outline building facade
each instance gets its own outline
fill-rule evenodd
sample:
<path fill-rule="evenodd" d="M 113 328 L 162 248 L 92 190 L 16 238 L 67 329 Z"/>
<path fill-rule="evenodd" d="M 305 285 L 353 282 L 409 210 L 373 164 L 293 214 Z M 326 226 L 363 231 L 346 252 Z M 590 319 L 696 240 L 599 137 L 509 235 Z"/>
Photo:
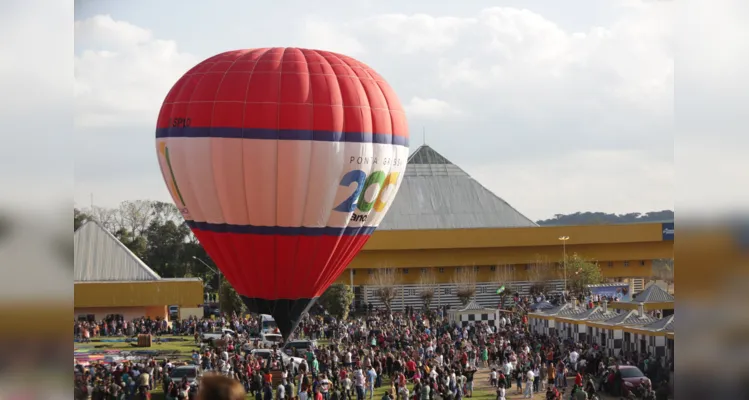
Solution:
<path fill-rule="evenodd" d="M 169 318 L 168 307 L 172 305 L 195 309 L 203 302 L 203 283 L 199 278 L 169 279 L 162 278 L 157 274 L 108 231 L 96 222 L 90 221 L 80 227 L 74 234 L 74 318 L 78 320 L 101 320 L 110 315 L 121 316 L 126 319 L 146 317 L 165 319 Z"/>
<path fill-rule="evenodd" d="M 369 285 L 377 269 L 392 269 L 397 275 L 397 285 L 416 285 L 425 272 L 433 273 L 438 283 L 448 284 L 465 268 L 474 268 L 477 282 L 496 282 L 498 275 L 507 276 L 506 270 L 511 270 L 512 281 L 530 282 L 538 266 L 542 266 L 549 280 L 563 280 L 564 272 L 563 258 L 573 254 L 598 263 L 605 278 L 632 283 L 635 289 L 642 286 L 642 278 L 651 277 L 653 260 L 673 257 L 673 229 L 664 231 L 664 223 L 647 223 L 612 225 L 562 226 L 539 226 L 516 209 L 487 189 L 460 168 L 428 146 L 421 146 L 410 156 L 402 184 L 385 219 L 337 282 L 359 287 Z M 569 237 L 563 243 L 559 237 Z"/>

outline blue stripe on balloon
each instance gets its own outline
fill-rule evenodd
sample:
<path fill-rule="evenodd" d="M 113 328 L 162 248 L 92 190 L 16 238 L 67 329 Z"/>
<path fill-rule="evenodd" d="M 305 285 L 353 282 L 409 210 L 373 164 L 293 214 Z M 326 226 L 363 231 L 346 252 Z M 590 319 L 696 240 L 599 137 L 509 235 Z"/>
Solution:
<path fill-rule="evenodd" d="M 262 235 L 299 236 L 347 236 L 370 235 L 375 231 L 376 227 L 292 227 L 265 226 L 240 225 L 236 225 L 221 223 L 214 223 L 191 221 L 186 221 L 186 224 L 192 229 L 197 229 L 203 231 L 208 231 L 218 233 L 253 234 Z"/>
<path fill-rule="evenodd" d="M 304 140 L 336 142 L 375 143 L 408 146 L 409 137 L 382 133 L 342 132 L 315 130 L 285 130 L 250 128 L 202 127 L 170 127 L 168 128 L 156 128 L 156 138 L 184 137 L 191 138 L 205 138 L 209 137 L 220 138 L 232 138 L 278 140 Z"/>

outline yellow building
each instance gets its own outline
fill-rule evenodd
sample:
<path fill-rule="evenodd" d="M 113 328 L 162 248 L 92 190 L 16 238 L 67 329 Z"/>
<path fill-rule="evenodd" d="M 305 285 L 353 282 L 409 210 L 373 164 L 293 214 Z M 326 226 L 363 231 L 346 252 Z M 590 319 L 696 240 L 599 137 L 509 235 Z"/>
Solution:
<path fill-rule="evenodd" d="M 168 319 L 168 306 L 174 305 L 187 309 L 195 310 L 203 302 L 203 282 L 197 278 L 175 279 L 163 279 L 146 265 L 113 235 L 95 221 L 89 221 L 80 227 L 74 234 L 74 319 L 100 320 L 109 315 L 121 315 L 126 319 L 145 317 Z"/>
<path fill-rule="evenodd" d="M 514 281 L 529 282 L 528 271 L 535 271 L 534 264 L 547 267 L 550 278 L 562 279 L 563 271 L 559 263 L 565 252 L 568 256 L 575 253 L 584 258 L 598 262 L 605 278 L 617 280 L 651 277 L 653 260 L 673 257 L 673 222 L 575 226 L 540 226 L 488 190 L 457 166 L 425 144 L 417 149 L 409 158 L 403 182 L 388 214 L 362 250 L 339 278 L 337 282 L 366 287 L 377 268 L 394 268 L 398 284 L 411 285 L 418 282 L 422 271 L 433 269 L 439 283 L 448 283 L 460 268 L 475 268 L 478 282 L 492 282 L 497 269 L 513 265 Z M 404 304 L 412 301 L 404 299 Z"/>
<path fill-rule="evenodd" d="M 496 266 L 514 265 L 518 280 L 526 279 L 525 271 L 528 265 L 541 261 L 553 266 L 563 259 L 563 252 L 569 255 L 576 253 L 582 257 L 599 262 L 605 278 L 626 278 L 649 277 L 652 271 L 652 260 L 673 257 L 673 223 L 650 223 L 574 226 L 539 226 L 481 185 L 461 169 L 428 146 L 421 146 L 410 156 L 403 183 L 385 219 L 362 250 L 348 267 L 348 271 L 339 278 L 339 282 L 360 285 L 368 283 L 369 272 L 376 268 L 398 268 L 403 283 L 416 283 L 422 268 L 436 268 L 438 279 L 443 282 L 449 282 L 455 270 L 462 267 L 477 267 L 479 281 L 491 281 Z M 559 237 L 569 237 L 563 244 Z"/>

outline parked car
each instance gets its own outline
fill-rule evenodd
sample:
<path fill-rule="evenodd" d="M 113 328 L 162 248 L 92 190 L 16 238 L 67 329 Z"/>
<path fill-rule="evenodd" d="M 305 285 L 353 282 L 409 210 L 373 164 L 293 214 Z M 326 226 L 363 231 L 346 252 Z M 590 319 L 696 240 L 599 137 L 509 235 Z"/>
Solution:
<path fill-rule="evenodd" d="M 277 356 L 281 358 L 281 360 L 284 366 L 288 365 L 291 360 L 297 368 L 302 362 L 304 358 L 295 357 L 291 357 L 277 349 L 276 351 Z M 260 357 L 266 360 L 271 357 L 273 353 L 273 349 L 254 349 L 249 352 L 254 356 Z"/>
<path fill-rule="evenodd" d="M 652 387 L 650 380 L 638 367 L 629 365 L 620 365 L 619 368 L 622 379 L 622 396 L 627 396 L 631 390 L 632 391 L 639 387 L 644 383 Z M 612 389 L 608 384 L 605 387 L 606 391 L 610 393 Z M 612 366 L 608 368 L 611 373 L 615 373 L 615 367 Z"/>
<path fill-rule="evenodd" d="M 317 348 L 317 342 L 314 340 L 294 340 L 289 342 L 283 346 L 283 350 L 287 355 L 291 356 L 294 354 L 294 350 L 296 350 L 298 354 L 302 354 L 309 350 L 313 350 Z"/>
<path fill-rule="evenodd" d="M 197 383 L 202 375 L 201 367 L 197 365 L 185 365 L 183 366 L 178 366 L 172 369 L 172 370 L 168 377 L 168 381 L 173 382 L 179 383 L 184 379 L 186 379 L 190 385 Z"/>
<path fill-rule="evenodd" d="M 283 339 L 282 335 L 273 333 L 261 333 L 258 335 L 253 335 L 248 338 L 248 342 L 243 345 L 242 348 L 245 351 L 250 351 L 256 347 L 257 347 L 256 343 L 262 343 L 263 347 L 270 348 L 275 344 L 281 346 Z"/>
<path fill-rule="evenodd" d="M 203 333 L 201 337 L 202 342 L 210 342 L 216 340 L 222 339 L 225 334 L 234 338 L 237 338 L 237 333 L 230 329 L 224 328 L 219 332 L 207 333 Z"/>

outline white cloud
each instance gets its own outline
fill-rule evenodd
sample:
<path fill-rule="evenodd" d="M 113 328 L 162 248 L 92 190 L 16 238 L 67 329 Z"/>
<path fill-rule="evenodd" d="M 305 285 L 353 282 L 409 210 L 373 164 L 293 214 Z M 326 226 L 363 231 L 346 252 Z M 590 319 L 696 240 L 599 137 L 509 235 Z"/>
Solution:
<path fill-rule="evenodd" d="M 453 107 L 448 103 L 439 99 L 429 98 L 425 99 L 417 96 L 411 99 L 409 103 L 404 106 L 408 116 L 411 117 L 416 116 L 440 119 L 461 114 L 461 111 Z"/>
<path fill-rule="evenodd" d="M 335 52 L 355 57 L 366 53 L 366 48 L 357 38 L 347 35 L 336 27 L 325 23 L 314 18 L 310 18 L 305 21 L 303 29 L 304 33 L 300 39 L 299 47 L 304 47 Z"/>
<path fill-rule="evenodd" d="M 558 212 L 579 210 L 636 211 L 673 207 L 673 133 L 672 122 L 674 69 L 671 16 L 672 4 L 661 2 L 637 3 L 625 0 L 611 6 L 623 9 L 617 22 L 574 32 L 531 10 L 497 7 L 465 13 L 461 17 L 394 13 L 374 15 L 358 19 L 314 16 L 302 23 L 295 44 L 350 54 L 373 67 L 390 82 L 406 105 L 413 131 L 426 127 L 430 134 L 430 145 L 453 161 L 470 163 L 464 167 L 522 211 L 538 219 Z M 78 126 L 93 138 L 90 127 L 135 126 L 145 130 L 152 129 L 162 99 L 176 79 L 199 60 L 190 53 L 190 36 L 173 41 L 154 36 L 150 30 L 105 15 L 76 23 L 76 82 Z M 142 141 L 143 150 L 124 150 L 109 139 L 109 146 L 88 144 L 101 152 L 80 167 L 90 169 L 113 157 L 111 169 L 120 171 L 128 159 L 152 160 L 151 135 Z M 129 191 L 89 174 L 79 180 L 78 196 L 104 192 L 108 203 L 120 202 L 127 193 L 149 193 L 151 183 Z M 124 172 L 123 182 L 158 182 L 161 178 L 155 165 L 151 168 L 133 168 Z M 165 190 L 151 196 L 166 198 Z M 590 183 L 593 194 L 581 188 Z"/>
<path fill-rule="evenodd" d="M 199 60 L 191 54 L 180 52 L 175 41 L 155 39 L 149 30 L 121 21 L 114 21 L 110 15 L 99 15 L 86 20 L 75 22 L 76 44 L 80 53 L 75 56 L 76 126 L 85 127 L 129 126 L 155 126 L 156 118 L 161 104 L 168 91 L 178 78 Z"/>
<path fill-rule="evenodd" d="M 532 163 L 506 163 L 501 160 L 482 165 L 465 165 L 466 171 L 488 188 L 532 219 L 541 219 L 551 217 L 549 210 L 559 213 L 601 210 L 603 204 L 608 212 L 658 211 L 657 205 L 673 209 L 673 196 L 674 165 L 672 160 L 651 159 L 649 155 L 636 151 L 581 151 L 566 154 Z M 632 205 L 637 203 L 652 204 L 651 209 L 633 209 Z"/>

